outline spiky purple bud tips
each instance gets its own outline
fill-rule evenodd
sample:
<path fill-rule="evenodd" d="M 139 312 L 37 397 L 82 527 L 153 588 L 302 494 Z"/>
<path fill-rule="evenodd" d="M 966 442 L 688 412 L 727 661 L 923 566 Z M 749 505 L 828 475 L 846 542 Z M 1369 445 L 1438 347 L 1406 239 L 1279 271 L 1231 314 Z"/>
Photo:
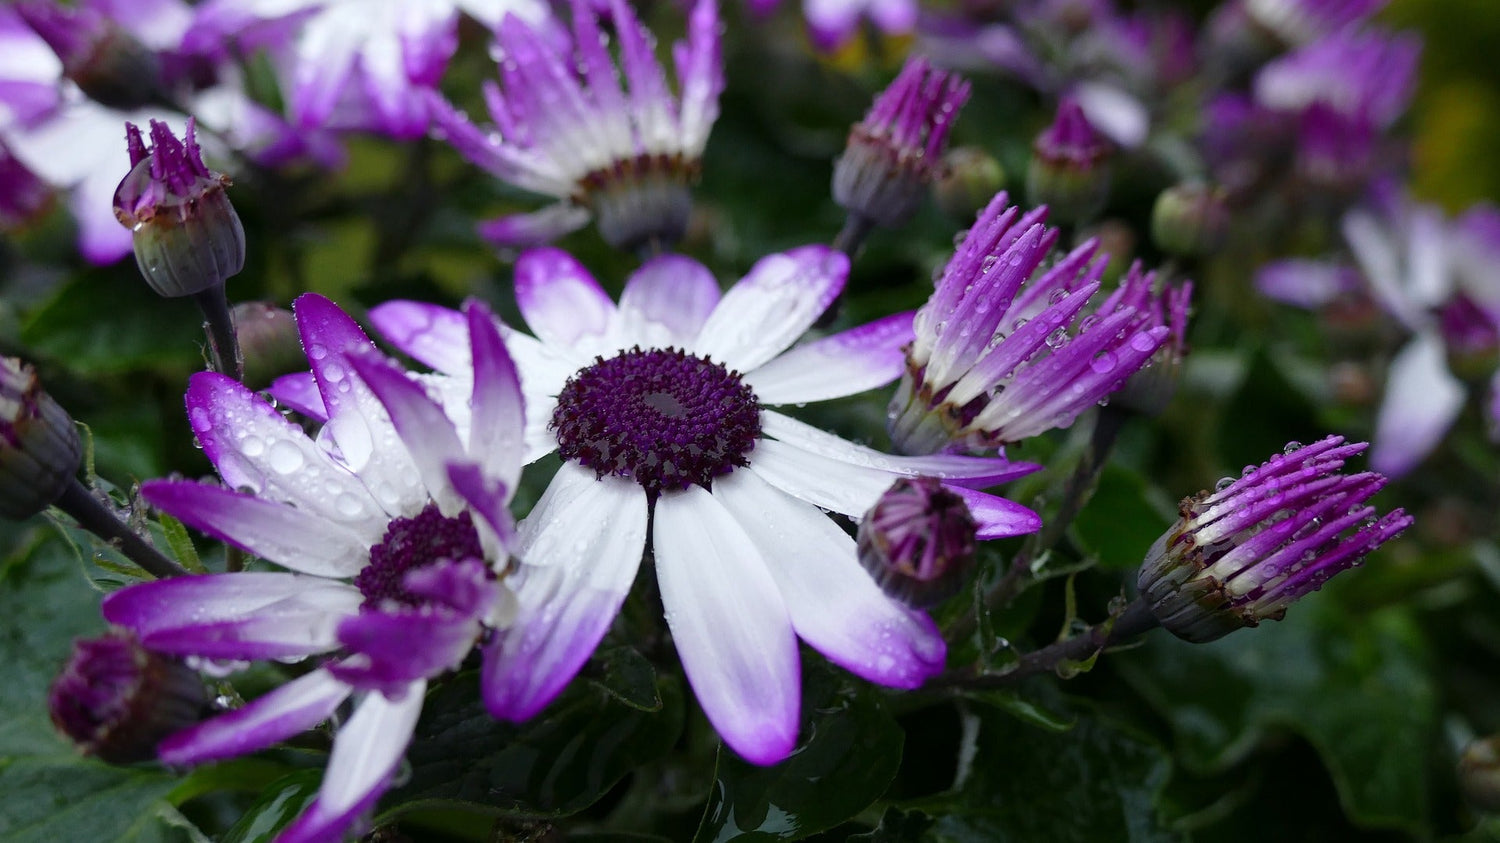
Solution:
<path fill-rule="evenodd" d="M 911 58 L 891 85 L 877 97 L 863 120 L 852 128 L 844 154 L 836 161 L 832 185 L 833 199 L 847 211 L 882 227 L 894 228 L 905 224 L 917 212 L 928 185 L 935 178 L 952 125 L 969 94 L 969 84 L 955 75 L 933 69 L 923 57 Z"/>
<path fill-rule="evenodd" d="M 1334 575 L 1359 564 L 1365 555 L 1409 526 L 1413 519 L 1399 508 L 1381 517 L 1365 502 L 1383 487 L 1387 478 L 1372 472 L 1349 475 L 1339 473 L 1346 459 L 1366 449 L 1365 443 L 1345 444 L 1342 437 L 1332 436 L 1307 446 L 1294 443 L 1259 467 L 1251 467 L 1240 479 L 1223 479 L 1216 490 L 1183 500 L 1180 519 L 1150 550 L 1137 579 L 1141 594 L 1163 626 L 1182 639 L 1197 643 L 1212 641 L 1235 630 L 1282 618 L 1288 605 L 1318 589 Z"/>
<path fill-rule="evenodd" d="M 194 672 L 177 661 L 144 650 L 130 633 L 116 630 L 98 638 L 76 641 L 71 657 L 52 686 L 47 700 L 54 725 L 85 753 L 111 763 L 130 763 L 154 758 L 157 743 L 170 734 L 199 722 L 208 702 L 202 683 Z"/>
<path fill-rule="evenodd" d="M 0 358 L 0 517 L 16 520 L 27 518 L 45 509 L 61 495 L 80 466 L 82 450 L 79 436 L 71 418 L 41 387 L 32 367 L 14 358 Z"/>
<path fill-rule="evenodd" d="M 1037 137 L 1033 145 L 1033 156 L 1027 172 L 1028 197 L 1033 205 L 1047 205 L 1053 217 L 1063 222 L 1074 223 L 1089 220 L 1102 209 L 1109 194 L 1113 145 L 1094 128 L 1075 99 L 1066 96 L 1060 104 L 1054 122 Z"/>
<path fill-rule="evenodd" d="M 861 563 L 886 593 L 917 609 L 932 606 L 958 592 L 972 569 L 976 540 L 976 523 L 962 497 L 946 489 L 939 480 L 925 477 L 899 478 L 866 514 L 858 529 L 858 547 Z"/>
<path fill-rule="evenodd" d="M 179 141 L 165 123 L 153 120 L 150 125 L 151 147 L 146 146 L 139 129 L 131 123 L 126 125 L 131 168 L 115 192 L 114 207 L 117 219 L 134 233 L 134 249 L 139 269 L 153 290 L 165 297 L 194 295 L 220 286 L 244 267 L 245 237 L 241 222 L 225 192 L 230 183 L 228 176 L 205 167 L 196 138 L 195 123 L 190 117 L 183 141 Z"/>

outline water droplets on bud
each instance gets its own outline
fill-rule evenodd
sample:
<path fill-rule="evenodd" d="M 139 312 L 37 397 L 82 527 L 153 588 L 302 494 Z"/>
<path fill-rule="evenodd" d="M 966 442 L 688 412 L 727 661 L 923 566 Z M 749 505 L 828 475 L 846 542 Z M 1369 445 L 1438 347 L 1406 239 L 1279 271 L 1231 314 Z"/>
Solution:
<path fill-rule="evenodd" d="M 1091 367 L 1096 373 L 1103 374 L 1107 374 L 1111 372 L 1116 368 L 1117 362 L 1116 356 L 1112 352 L 1106 351 L 1093 358 L 1090 362 Z"/>
<path fill-rule="evenodd" d="M 1049 305 L 1056 305 L 1062 302 L 1067 297 L 1067 291 L 1063 288 L 1053 289 L 1048 298 Z"/>
<path fill-rule="evenodd" d="M 1236 482 L 1234 478 L 1228 477 L 1226 476 L 1218 480 L 1215 485 L 1215 492 L 1220 492 L 1224 491 L 1230 487 Z"/>
<path fill-rule="evenodd" d="M 1303 447 L 1303 444 L 1298 441 L 1294 440 L 1287 443 L 1282 452 L 1284 455 L 1289 455 Z"/>
<path fill-rule="evenodd" d="M 999 261 L 998 257 L 994 255 L 989 255 L 982 260 L 980 266 L 980 274 L 987 274 L 991 272 Z"/>
<path fill-rule="evenodd" d="M 1131 337 L 1130 344 L 1135 350 L 1144 353 L 1152 351 L 1157 344 L 1150 335 L 1145 333 L 1138 333 Z"/>
<path fill-rule="evenodd" d="M 1078 329 L 1080 333 L 1085 333 L 1098 323 L 1099 319 L 1098 314 L 1091 314 L 1084 317 L 1078 324 Z"/>
<path fill-rule="evenodd" d="M 1055 350 L 1064 346 L 1068 343 L 1069 339 L 1068 333 L 1065 329 L 1060 327 L 1051 333 L 1046 339 L 1046 345 L 1050 348 Z"/>

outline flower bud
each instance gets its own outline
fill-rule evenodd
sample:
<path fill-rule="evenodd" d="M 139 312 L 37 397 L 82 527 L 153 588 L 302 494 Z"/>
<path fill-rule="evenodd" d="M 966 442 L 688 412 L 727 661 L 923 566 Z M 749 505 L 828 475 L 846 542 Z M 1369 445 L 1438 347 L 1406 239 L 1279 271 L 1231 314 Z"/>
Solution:
<path fill-rule="evenodd" d="M 950 150 L 943 158 L 941 167 L 932 191 L 935 200 L 940 209 L 951 218 L 966 224 L 972 221 L 987 205 L 993 196 L 1005 188 L 1006 175 L 999 161 L 978 147 L 965 146 Z"/>
<path fill-rule="evenodd" d="M 239 348 L 244 361 L 244 383 L 253 389 L 265 387 L 277 377 L 294 372 L 306 370 L 307 364 L 293 313 L 268 302 L 243 302 L 233 306 L 231 313 Z"/>
<path fill-rule="evenodd" d="M 1187 182 L 1172 187 L 1158 195 L 1152 212 L 1151 231 L 1154 242 L 1164 252 L 1181 257 L 1201 257 L 1214 253 L 1223 246 L 1231 222 L 1222 188 L 1199 182 Z"/>
<path fill-rule="evenodd" d="M 41 387 L 32 367 L 14 358 L 0 358 L 0 517 L 15 520 L 27 518 L 43 510 L 61 495 L 80 467 L 82 450 L 80 438 L 71 418 Z"/>
<path fill-rule="evenodd" d="M 108 107 L 128 111 L 165 101 L 159 58 L 126 30 L 97 10 L 80 6 L 64 8 L 49 0 L 27 0 L 16 4 L 15 11 L 57 55 L 63 66 L 63 74 L 93 100 Z"/>
<path fill-rule="evenodd" d="M 1458 782 L 1465 799 L 1477 809 L 1492 813 L 1500 813 L 1500 734 L 1472 741 L 1466 748 L 1457 765 Z"/>
<path fill-rule="evenodd" d="M 915 608 L 931 607 L 959 591 L 972 569 L 976 540 L 977 525 L 962 497 L 944 488 L 940 481 L 927 477 L 899 478 L 866 514 L 858 529 L 858 550 L 861 563 L 886 593 Z"/>
<path fill-rule="evenodd" d="M 1179 521 L 1153 545 L 1137 578 L 1141 596 L 1164 627 L 1183 640 L 1200 643 L 1214 640 L 1240 628 L 1257 626 L 1262 620 L 1280 620 L 1289 604 L 1318 589 L 1335 574 L 1360 564 L 1365 555 L 1413 523 L 1400 508 L 1380 517 L 1365 502 L 1383 487 L 1387 478 L 1372 472 L 1350 475 L 1338 474 L 1346 458 L 1365 450 L 1366 443 L 1345 444 L 1342 437 L 1332 436 L 1308 446 L 1293 443 L 1259 467 L 1249 467 L 1239 479 L 1223 478 L 1216 489 L 1182 501 Z"/>
<path fill-rule="evenodd" d="M 151 288 L 164 297 L 192 296 L 221 285 L 244 267 L 245 237 L 241 223 L 225 191 L 231 179 L 204 166 L 197 140 L 194 120 L 189 118 L 183 142 L 179 142 L 165 123 L 151 120 L 151 148 L 145 146 L 139 128 L 127 123 L 127 143 L 132 167 L 114 193 L 115 217 L 134 233 L 133 245 L 138 266 Z"/>
<path fill-rule="evenodd" d="M 890 86 L 878 96 L 863 120 L 852 128 L 844 154 L 836 161 L 832 185 L 833 198 L 841 207 L 882 227 L 893 228 L 906 224 L 918 210 L 927 187 L 936 175 L 952 124 L 969 94 L 969 84 L 955 75 L 932 69 L 924 57 L 910 59 Z"/>
<path fill-rule="evenodd" d="M 1142 368 L 1130 376 L 1115 397 L 1119 405 L 1144 416 L 1153 417 L 1161 414 L 1175 395 L 1187 351 L 1186 332 L 1192 293 L 1192 282 L 1186 282 L 1180 286 L 1168 288 L 1153 296 L 1148 306 L 1155 312 L 1157 322 L 1169 328 L 1167 339 Z"/>
<path fill-rule="evenodd" d="M 1033 145 L 1033 156 L 1027 172 L 1028 195 L 1032 204 L 1048 206 L 1054 219 L 1064 222 L 1075 223 L 1088 220 L 1102 210 L 1109 193 L 1113 147 L 1092 125 L 1075 99 L 1065 96 L 1059 106 L 1055 121 L 1037 137 Z"/>
<path fill-rule="evenodd" d="M 152 759 L 159 740 L 200 720 L 209 702 L 199 676 L 178 661 L 144 650 L 129 632 L 115 630 L 100 638 L 75 641 L 73 654 L 52 686 L 48 700 L 51 718 L 58 729 L 77 744 L 83 752 L 111 763 L 121 764 Z"/>

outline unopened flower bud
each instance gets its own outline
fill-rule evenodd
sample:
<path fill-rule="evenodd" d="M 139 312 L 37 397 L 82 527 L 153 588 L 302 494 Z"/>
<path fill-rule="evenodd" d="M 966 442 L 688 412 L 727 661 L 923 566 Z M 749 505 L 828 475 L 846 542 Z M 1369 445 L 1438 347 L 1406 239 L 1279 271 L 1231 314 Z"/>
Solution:
<path fill-rule="evenodd" d="M 944 157 L 932 193 L 937 204 L 944 214 L 967 225 L 985 208 L 991 199 L 1005 187 L 1006 176 L 1000 162 L 979 147 L 965 146 L 950 150 Z"/>
<path fill-rule="evenodd" d="M 951 126 L 969 95 L 969 84 L 955 75 L 932 69 L 925 58 L 911 58 L 891 85 L 877 97 L 864 119 L 852 128 L 844 154 L 836 161 L 832 185 L 833 198 L 841 207 L 878 225 L 894 229 L 908 222 L 919 208 L 929 183 L 936 177 Z"/>
<path fill-rule="evenodd" d="M 1113 149 L 1112 144 L 1091 125 L 1078 102 L 1069 95 L 1060 102 L 1055 121 L 1036 138 L 1027 174 L 1028 197 L 1033 205 L 1048 205 L 1054 220 L 1075 223 L 1088 220 L 1103 208 L 1110 189 Z"/>
<path fill-rule="evenodd" d="M 244 267 L 245 238 L 241 222 L 224 190 L 231 182 L 225 174 L 209 170 L 202 160 L 193 119 L 189 118 L 183 141 L 179 141 L 164 122 L 150 121 L 151 146 L 146 148 L 139 128 L 126 123 L 131 169 L 119 185 L 114 198 L 115 217 L 134 233 L 133 245 L 138 266 L 151 288 L 164 297 L 192 296 L 221 285 Z"/>
<path fill-rule="evenodd" d="M 291 312 L 267 302 L 245 302 L 234 305 L 230 312 L 244 364 L 244 383 L 253 389 L 263 388 L 279 376 L 307 369 L 307 360 L 303 352 L 294 316 Z"/>
<path fill-rule="evenodd" d="M 63 66 L 63 74 L 96 102 L 115 109 L 132 110 L 164 101 L 160 62 L 154 53 L 118 24 L 97 10 L 83 6 L 63 7 L 50 0 L 26 0 L 15 5 L 16 12 L 57 55 Z"/>
<path fill-rule="evenodd" d="M 1457 772 L 1460 788 L 1466 800 L 1477 809 L 1492 813 L 1500 813 L 1500 734 L 1472 741 L 1465 749 L 1457 765 Z"/>
<path fill-rule="evenodd" d="M 1202 257 L 1213 253 L 1222 247 L 1228 233 L 1231 220 L 1222 188 L 1199 182 L 1186 182 L 1167 189 L 1158 195 L 1152 212 L 1151 229 L 1153 240 L 1160 249 L 1169 254 L 1181 257 Z"/>
<path fill-rule="evenodd" d="M 944 487 L 940 481 L 926 477 L 899 478 L 866 514 L 858 529 L 858 550 L 862 564 L 886 593 L 916 608 L 930 607 L 958 592 L 972 570 L 977 525 L 962 497 Z"/>
<path fill-rule="evenodd" d="M 1216 490 L 1183 500 L 1179 520 L 1150 550 L 1137 579 L 1141 595 L 1161 625 L 1183 640 L 1199 643 L 1215 640 L 1235 630 L 1284 617 L 1287 605 L 1318 589 L 1335 574 L 1360 564 L 1365 555 L 1409 526 L 1413 519 L 1399 508 L 1381 517 L 1365 502 L 1385 485 L 1386 478 L 1374 472 L 1346 475 L 1338 473 L 1346 459 L 1366 449 L 1365 443 L 1345 444 L 1342 437 L 1332 436 L 1307 446 L 1294 443 L 1259 467 L 1249 467 L 1239 479 L 1222 479 Z"/>
<path fill-rule="evenodd" d="M 1129 377 L 1114 399 L 1124 408 L 1149 417 L 1160 416 L 1176 393 L 1184 359 L 1187 353 L 1186 331 L 1192 293 L 1192 282 L 1186 282 L 1180 286 L 1168 288 L 1153 296 L 1149 305 L 1156 313 L 1156 320 L 1170 329 L 1167 339 L 1143 367 Z"/>
<path fill-rule="evenodd" d="M 156 745 L 166 736 L 199 722 L 207 706 L 207 694 L 197 674 L 176 660 L 144 650 L 130 633 L 116 630 L 98 638 L 76 641 L 69 661 L 51 687 L 48 701 L 53 724 L 85 753 L 111 763 L 130 763 L 154 758 Z"/>
<path fill-rule="evenodd" d="M 18 521 L 36 514 L 57 500 L 81 465 L 81 441 L 71 418 L 41 387 L 32 367 L 14 358 L 0 358 L 0 517 Z"/>

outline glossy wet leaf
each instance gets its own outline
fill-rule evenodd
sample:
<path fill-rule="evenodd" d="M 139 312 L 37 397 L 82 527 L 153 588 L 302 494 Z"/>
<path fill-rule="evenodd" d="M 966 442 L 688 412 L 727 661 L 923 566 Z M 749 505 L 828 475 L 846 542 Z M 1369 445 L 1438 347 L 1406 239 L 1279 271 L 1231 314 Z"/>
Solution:
<path fill-rule="evenodd" d="M 799 746 L 787 760 L 766 768 L 747 763 L 726 746 L 720 748 L 714 788 L 694 842 L 796 840 L 837 825 L 863 810 L 883 793 L 893 779 L 900 762 L 903 736 L 876 690 L 825 667 L 809 664 L 805 670 L 803 712 Z"/>
<path fill-rule="evenodd" d="M 600 666 L 600 673 L 594 680 L 596 684 L 620 702 L 633 708 L 648 712 L 659 710 L 663 704 L 657 686 L 656 672 L 648 660 L 635 648 L 627 646 L 618 646 L 599 651 L 595 656 Z"/>
<path fill-rule="evenodd" d="M 650 713 L 625 704 L 591 684 L 577 682 L 541 714 L 519 725 L 490 718 L 481 701 L 477 673 L 458 676 L 430 694 L 407 757 L 411 767 L 410 781 L 387 796 L 382 822 L 409 810 L 445 806 L 471 812 L 532 817 L 560 817 L 582 810 L 595 802 L 627 774 L 670 751 L 682 729 L 683 699 L 675 679 L 663 678 L 656 688 L 663 705 Z"/>
<path fill-rule="evenodd" d="M 1234 764 L 1281 730 L 1291 730 L 1309 740 L 1327 766 L 1348 816 L 1360 825 L 1419 829 L 1427 822 L 1429 753 L 1436 744 L 1436 694 L 1424 665 L 1426 657 L 1409 615 L 1396 609 L 1365 616 L 1352 616 L 1330 595 L 1316 595 L 1291 607 L 1285 620 L 1241 631 L 1208 645 L 1185 644 L 1167 635 L 1152 635 L 1139 651 L 1118 656 L 1129 677 L 1170 721 L 1185 761 L 1194 767 L 1212 771 Z"/>
<path fill-rule="evenodd" d="M 1144 476 L 1133 470 L 1110 463 L 1102 472 L 1090 503 L 1079 513 L 1074 523 L 1074 532 L 1085 549 L 1096 557 L 1101 568 L 1108 570 L 1131 571 L 1139 567 L 1145 554 L 1152 544 L 1170 525 L 1173 512 L 1166 496 L 1154 489 Z"/>
<path fill-rule="evenodd" d="M 294 773 L 269 784 L 257 800 L 224 835 L 220 843 L 267 843 L 296 818 L 315 798 L 322 779 L 321 770 L 307 770 Z"/>
<path fill-rule="evenodd" d="M 1064 732 L 1073 727 L 1077 719 L 1051 709 L 1039 701 L 1025 697 L 1017 692 L 1000 690 L 966 692 L 966 698 L 1004 712 L 1027 724 L 1052 732 Z"/>

